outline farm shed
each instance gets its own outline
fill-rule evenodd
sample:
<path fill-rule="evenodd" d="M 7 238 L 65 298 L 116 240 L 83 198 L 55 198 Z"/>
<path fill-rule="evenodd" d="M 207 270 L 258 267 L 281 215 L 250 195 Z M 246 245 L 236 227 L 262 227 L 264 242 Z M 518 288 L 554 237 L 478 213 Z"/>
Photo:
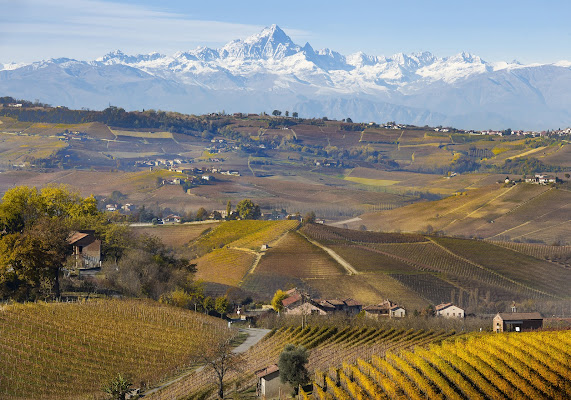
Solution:
<path fill-rule="evenodd" d="M 82 230 L 73 233 L 69 238 L 68 242 L 72 247 L 75 260 L 75 269 L 86 268 L 96 268 L 100 266 L 101 254 L 101 241 L 94 237 L 95 230 Z"/>
<path fill-rule="evenodd" d="M 257 396 L 263 399 L 277 399 L 286 397 L 290 397 L 291 393 L 293 393 L 293 387 L 288 383 L 282 383 L 280 379 L 278 366 L 274 364 L 255 372 L 257 379 Z"/>
<path fill-rule="evenodd" d="M 510 313 L 498 313 L 493 319 L 493 330 L 496 332 L 517 332 L 533 330 L 542 328 L 543 324 L 543 319 L 538 312 L 530 312 L 526 313 L 516 312 Z"/>

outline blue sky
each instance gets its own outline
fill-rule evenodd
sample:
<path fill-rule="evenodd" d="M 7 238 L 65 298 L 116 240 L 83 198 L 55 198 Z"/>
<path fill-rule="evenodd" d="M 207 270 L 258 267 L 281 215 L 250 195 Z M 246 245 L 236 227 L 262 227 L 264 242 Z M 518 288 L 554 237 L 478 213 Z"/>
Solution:
<path fill-rule="evenodd" d="M 235 38 L 244 38 L 272 24 L 277 24 L 301 46 L 307 41 L 316 49 L 327 47 L 346 55 L 358 51 L 373 55 L 389 55 L 399 52 L 429 51 L 441 57 L 465 51 L 478 55 L 488 61 L 552 62 L 571 59 L 571 1 L 485 0 L 406 0 L 348 1 L 294 0 L 278 2 L 264 1 L 229 1 L 73 0 L 0 0 L 0 63 L 36 61 L 42 59 L 64 57 L 86 60 L 94 59 L 118 48 L 128 54 L 147 53 L 154 51 L 166 54 L 192 49 L 198 46 L 218 47 Z"/>

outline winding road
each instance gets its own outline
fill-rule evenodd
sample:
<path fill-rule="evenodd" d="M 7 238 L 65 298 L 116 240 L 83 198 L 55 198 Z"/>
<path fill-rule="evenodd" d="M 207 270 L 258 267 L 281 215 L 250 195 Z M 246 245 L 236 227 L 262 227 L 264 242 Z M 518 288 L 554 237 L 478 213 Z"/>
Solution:
<path fill-rule="evenodd" d="M 240 328 L 239 331 L 248 333 L 248 338 L 240 345 L 233 349 L 233 352 L 238 354 L 246 352 L 250 348 L 260 341 L 270 330 L 269 329 L 253 328 Z M 198 372 L 204 368 L 203 365 L 197 369 L 187 372 L 182 375 L 163 384 L 147 391 L 141 394 L 140 397 L 144 397 L 152 394 L 179 381 L 192 374 Z"/>

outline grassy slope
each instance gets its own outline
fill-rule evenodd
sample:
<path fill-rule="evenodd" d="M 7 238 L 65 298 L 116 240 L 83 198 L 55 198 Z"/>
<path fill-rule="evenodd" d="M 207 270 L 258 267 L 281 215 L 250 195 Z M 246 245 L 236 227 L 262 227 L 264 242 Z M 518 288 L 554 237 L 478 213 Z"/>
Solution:
<path fill-rule="evenodd" d="M 475 311 L 477 306 L 491 302 L 532 299 L 568 299 L 571 295 L 567 282 L 571 281 L 571 272 L 564 267 L 569 252 L 563 246 L 558 253 L 549 245 L 547 250 L 533 248 L 529 250 L 538 255 L 546 254 L 557 262 L 548 262 L 543 259 L 485 241 L 439 237 L 423 237 L 419 235 L 389 234 L 346 230 L 320 225 L 312 225 L 302 228 L 305 233 L 332 249 L 357 270 L 359 275 L 345 277 L 341 280 L 319 280 L 308 282 L 314 289 L 337 293 L 339 297 L 353 297 L 367 303 L 373 303 L 376 297 L 390 298 L 411 310 L 423 308 L 428 302 L 435 304 L 450 301 L 456 302 Z"/>
<path fill-rule="evenodd" d="M 209 282 L 236 286 L 240 284 L 256 261 L 262 254 L 261 245 L 266 244 L 272 244 L 286 233 L 297 228 L 299 221 L 266 221 L 244 220 L 242 221 L 230 221 L 222 223 L 214 229 L 191 243 L 190 250 L 200 257 L 196 260 L 198 267 L 197 277 Z"/>
<path fill-rule="evenodd" d="M 167 225 L 145 226 L 141 226 L 133 227 L 136 234 L 146 234 L 159 237 L 166 245 L 173 247 L 180 247 L 188 245 L 193 240 L 197 238 L 206 231 L 215 227 L 216 223 L 210 224 L 199 224 Z"/>
<path fill-rule="evenodd" d="M 429 225 L 450 235 L 481 236 L 485 238 L 501 239 L 506 237 L 523 239 L 541 237 L 548 245 L 565 237 L 569 229 L 571 196 L 571 192 L 563 189 L 557 189 L 545 186 L 522 184 L 506 187 L 496 184 L 437 201 L 418 203 L 398 209 L 362 215 L 362 220 L 353 224 L 363 224 L 373 230 L 399 230 L 413 232 L 426 229 Z"/>
<path fill-rule="evenodd" d="M 153 384 L 187 365 L 202 340 L 207 340 L 226 324 L 222 320 L 149 301 L 138 301 L 98 300 L 85 303 L 43 303 L 3 306 L 0 311 L 0 397 L 4 399 L 85 399 L 102 398 L 101 386 L 118 373 L 128 374 L 138 388 L 142 382 Z"/>

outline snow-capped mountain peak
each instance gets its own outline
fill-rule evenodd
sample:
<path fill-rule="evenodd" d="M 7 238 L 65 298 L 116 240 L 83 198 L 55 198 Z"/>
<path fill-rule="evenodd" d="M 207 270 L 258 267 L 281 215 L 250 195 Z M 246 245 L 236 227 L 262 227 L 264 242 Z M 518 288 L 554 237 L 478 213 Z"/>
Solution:
<path fill-rule="evenodd" d="M 288 35 L 278 26 L 274 25 L 265 28 L 258 34 L 253 35 L 243 40 L 234 40 L 222 47 L 219 52 L 220 56 L 224 58 L 253 59 L 282 59 L 285 57 L 290 56 L 300 51 L 300 47 L 294 43 Z"/>
<path fill-rule="evenodd" d="M 0 93 L 23 98 L 37 98 L 44 102 L 72 107 L 103 108 L 111 102 L 130 109 L 157 108 L 194 113 L 223 109 L 238 112 L 258 112 L 268 107 L 296 110 L 303 116 L 322 116 L 367 121 L 397 120 L 404 123 L 444 125 L 472 128 L 484 127 L 513 128 L 526 125 L 530 127 L 571 126 L 571 82 L 571 62 L 525 65 L 514 62 L 488 62 L 466 51 L 447 57 L 438 57 L 427 51 L 409 54 L 399 53 L 386 57 L 359 52 L 346 56 L 327 48 L 315 50 L 308 42 L 301 48 L 276 24 L 244 39 L 231 41 L 219 49 L 201 47 L 167 56 L 158 53 L 127 55 L 118 49 L 90 62 L 63 58 L 24 64 L 0 64 Z"/>

